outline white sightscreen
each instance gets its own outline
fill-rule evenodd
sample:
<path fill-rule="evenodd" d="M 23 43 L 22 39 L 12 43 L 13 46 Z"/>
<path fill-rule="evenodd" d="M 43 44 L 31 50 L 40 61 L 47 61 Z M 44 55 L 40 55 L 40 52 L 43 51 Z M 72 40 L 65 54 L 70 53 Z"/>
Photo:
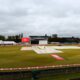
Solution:
<path fill-rule="evenodd" d="M 48 41 L 46 40 L 39 40 L 39 44 L 48 44 Z"/>

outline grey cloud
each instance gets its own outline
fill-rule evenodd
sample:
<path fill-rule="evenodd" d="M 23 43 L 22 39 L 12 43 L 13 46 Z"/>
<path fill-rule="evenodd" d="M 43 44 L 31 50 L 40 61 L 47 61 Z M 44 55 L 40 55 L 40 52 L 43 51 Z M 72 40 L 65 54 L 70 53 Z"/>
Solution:
<path fill-rule="evenodd" d="M 79 29 L 80 31 L 80 0 L 0 0 L 0 33 L 3 34 L 14 34 L 18 33 L 23 32 L 25 33 L 25 31 L 27 35 L 36 34 L 50 34 L 59 33 L 57 34 L 64 36 L 62 35 L 67 36 L 79 36 L 80 32 Z"/>

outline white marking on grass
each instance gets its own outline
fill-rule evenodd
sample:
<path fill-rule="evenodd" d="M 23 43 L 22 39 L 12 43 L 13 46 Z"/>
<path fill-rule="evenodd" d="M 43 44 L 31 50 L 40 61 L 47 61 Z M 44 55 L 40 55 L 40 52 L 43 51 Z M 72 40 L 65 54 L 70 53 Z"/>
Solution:
<path fill-rule="evenodd" d="M 22 51 L 28 50 L 32 50 L 32 47 L 22 47 L 21 50 Z"/>

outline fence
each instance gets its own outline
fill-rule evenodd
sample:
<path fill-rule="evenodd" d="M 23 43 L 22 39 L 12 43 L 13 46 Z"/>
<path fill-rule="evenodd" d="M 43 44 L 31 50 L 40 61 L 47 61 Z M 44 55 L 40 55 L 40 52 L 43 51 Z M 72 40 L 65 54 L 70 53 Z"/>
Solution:
<path fill-rule="evenodd" d="M 59 74 L 64 74 L 73 73 L 80 72 L 80 66 L 75 66 L 71 67 L 63 67 L 57 68 L 59 67 L 47 69 L 37 70 L 33 69 L 35 70 L 23 71 L 19 71 L 11 72 L 13 71 L 9 72 L 5 72 L 7 71 L 1 72 L 0 73 L 0 80 L 37 80 L 45 77 L 58 75 Z"/>

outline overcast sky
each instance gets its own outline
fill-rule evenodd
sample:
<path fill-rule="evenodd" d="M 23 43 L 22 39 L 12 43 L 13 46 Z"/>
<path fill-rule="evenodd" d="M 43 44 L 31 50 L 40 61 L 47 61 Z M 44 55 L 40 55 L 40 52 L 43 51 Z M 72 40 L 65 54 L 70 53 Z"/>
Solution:
<path fill-rule="evenodd" d="M 8 35 L 21 33 L 21 32 L 25 34 L 26 35 L 36 35 L 34 34 L 41 35 L 47 34 L 51 35 L 49 34 L 54 34 L 56 33 L 60 35 L 61 36 L 79 36 L 80 38 L 80 0 L 0 0 L 0 34 Z"/>

